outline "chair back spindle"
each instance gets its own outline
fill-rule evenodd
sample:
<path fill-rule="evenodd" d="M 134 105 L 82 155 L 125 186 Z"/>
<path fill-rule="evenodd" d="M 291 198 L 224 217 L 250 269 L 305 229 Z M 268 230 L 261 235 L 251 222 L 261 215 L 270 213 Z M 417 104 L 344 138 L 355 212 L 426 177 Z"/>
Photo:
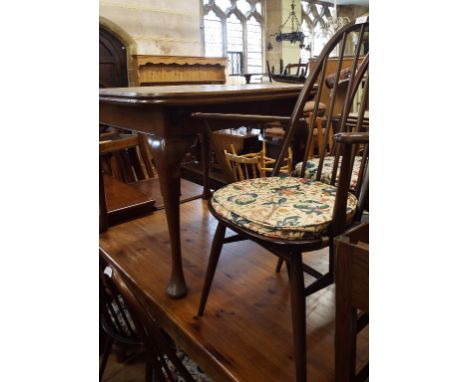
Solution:
<path fill-rule="evenodd" d="M 322 138 L 327 140 L 331 133 L 333 119 L 349 114 L 353 102 L 351 98 L 355 81 L 357 69 L 364 60 L 363 45 L 369 30 L 368 18 L 363 18 L 346 25 L 331 38 L 322 51 L 315 67 L 311 70 L 298 99 L 293 112 L 274 171 L 271 175 L 276 176 L 279 172 L 279 165 L 287 154 L 287 150 L 297 132 L 304 105 L 312 93 L 316 101 L 320 100 L 325 84 L 327 65 L 332 54 L 339 45 L 339 54 L 337 60 L 333 83 L 330 93 L 330 101 L 327 105 L 324 120 L 325 131 Z M 340 74 L 343 68 L 343 61 L 345 57 L 349 59 L 350 55 L 353 57 L 346 91 L 346 98 L 342 108 L 341 115 L 333 115 L 338 87 L 344 81 L 340 81 Z M 307 162 L 313 134 L 319 112 L 319 102 L 315 102 L 311 115 L 312 126 L 309 130 L 304 154 L 303 163 Z M 320 179 L 326 150 L 321 150 L 320 155 L 319 167 L 315 179 Z M 338 131 L 346 131 L 341 129 L 344 120 L 340 117 Z M 299 176 L 304 177 L 306 166 L 302 166 Z"/>

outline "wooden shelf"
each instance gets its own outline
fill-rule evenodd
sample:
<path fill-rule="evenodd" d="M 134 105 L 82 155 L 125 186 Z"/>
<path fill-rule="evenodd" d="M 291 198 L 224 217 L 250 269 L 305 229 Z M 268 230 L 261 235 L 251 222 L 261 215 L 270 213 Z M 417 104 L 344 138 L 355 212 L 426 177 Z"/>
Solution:
<path fill-rule="evenodd" d="M 139 85 L 183 84 L 194 84 L 225 83 L 226 79 L 225 72 L 227 58 L 192 57 L 194 56 L 163 56 L 141 55 L 134 55 L 133 57 Z"/>

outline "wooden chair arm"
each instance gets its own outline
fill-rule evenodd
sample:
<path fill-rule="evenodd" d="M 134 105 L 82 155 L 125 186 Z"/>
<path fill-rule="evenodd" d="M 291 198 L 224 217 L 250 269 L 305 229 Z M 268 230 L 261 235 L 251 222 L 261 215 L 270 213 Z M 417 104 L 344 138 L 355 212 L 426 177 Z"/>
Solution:
<path fill-rule="evenodd" d="M 341 132 L 343 133 L 338 133 L 334 135 L 335 141 L 339 143 L 350 144 L 364 144 L 368 143 L 369 139 L 369 133 L 367 132 Z"/>

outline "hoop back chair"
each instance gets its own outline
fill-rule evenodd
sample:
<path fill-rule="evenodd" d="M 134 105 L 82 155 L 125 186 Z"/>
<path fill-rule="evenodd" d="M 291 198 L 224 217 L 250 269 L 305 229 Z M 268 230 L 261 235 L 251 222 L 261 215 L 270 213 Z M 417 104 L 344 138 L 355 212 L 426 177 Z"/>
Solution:
<path fill-rule="evenodd" d="M 110 347 L 114 339 L 118 341 L 126 341 L 125 343 L 143 344 L 146 352 L 146 382 L 174 382 L 179 381 L 196 382 L 178 357 L 168 337 L 130 289 L 116 270 L 112 266 L 107 266 L 107 272 L 100 271 L 101 281 L 100 287 L 102 291 L 101 300 L 104 304 L 103 317 L 104 328 L 109 335 L 110 346 L 106 343 L 106 351 L 110 352 Z M 105 362 L 100 371 L 100 380 L 104 370 Z M 107 361 L 108 353 L 105 359 Z"/>
<path fill-rule="evenodd" d="M 142 342 L 136 330 L 133 318 L 131 317 L 121 296 L 113 284 L 110 277 L 105 270 L 105 265 L 100 263 L 99 301 L 100 303 L 100 325 L 106 336 L 99 374 L 99 380 L 101 380 L 113 345 L 115 342 L 120 344 L 129 346 L 142 345 Z"/>
<path fill-rule="evenodd" d="M 364 160 L 354 194 L 350 193 L 351 170 L 359 145 L 368 153 L 368 132 L 362 131 L 369 79 L 368 71 L 369 55 L 364 58 L 363 43 L 368 36 L 369 22 L 367 16 L 354 21 L 341 28 L 325 46 L 315 67 L 311 70 L 297 101 L 291 117 L 260 116 L 233 114 L 228 115 L 201 113 L 195 113 L 193 117 L 203 119 L 209 137 L 211 133 L 210 124 L 217 120 L 237 120 L 242 123 L 276 121 L 287 122 L 287 131 L 271 177 L 247 180 L 230 184 L 216 191 L 209 202 L 208 207 L 218 222 L 212 245 L 198 312 L 199 316 L 203 314 L 223 244 L 241 240 L 250 239 L 287 262 L 290 283 L 294 354 L 296 381 L 306 381 L 306 336 L 305 297 L 334 283 L 334 259 L 333 255 L 334 237 L 342 233 L 360 219 L 364 203 L 361 195 L 367 195 L 367 165 L 368 161 Z M 339 119 L 339 131 L 335 136 L 333 172 L 328 182 L 320 181 L 324 159 L 321 155 L 315 179 L 304 179 L 305 168 L 301 168 L 300 177 L 278 177 L 279 171 L 291 143 L 300 127 L 307 127 L 307 122 L 303 117 L 304 106 L 312 92 L 315 100 L 319 100 L 324 87 L 325 71 L 330 54 L 338 47 L 339 53 L 335 76 L 339 76 L 345 51 L 353 53 L 353 63 L 345 100 Z M 329 247 L 329 270 L 324 274 L 302 263 L 302 253 Z M 354 132 L 347 121 L 353 104 L 359 104 Z M 312 139 L 313 129 L 309 128 L 302 162 L 307 160 Z M 333 110 L 337 88 L 333 86 L 327 108 Z M 331 112 L 326 112 L 325 138 L 331 129 Z M 316 102 L 310 118 L 313 122 L 317 120 L 320 102 Z M 304 271 L 317 279 L 309 285 L 304 286 Z M 226 227 L 237 234 L 225 239 Z"/>

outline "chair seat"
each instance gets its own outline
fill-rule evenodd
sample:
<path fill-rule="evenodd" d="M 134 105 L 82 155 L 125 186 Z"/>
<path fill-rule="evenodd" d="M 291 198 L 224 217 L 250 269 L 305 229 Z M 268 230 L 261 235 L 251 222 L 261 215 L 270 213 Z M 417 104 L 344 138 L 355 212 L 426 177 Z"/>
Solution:
<path fill-rule="evenodd" d="M 331 179 L 333 168 L 334 156 L 325 156 L 322 170 L 321 181 L 329 183 Z M 306 168 L 304 176 L 306 178 L 311 179 L 315 177 L 319 164 L 319 158 L 315 158 L 307 160 L 306 164 Z M 359 172 L 361 164 L 362 157 L 356 156 L 354 161 L 352 173 L 351 177 L 350 188 L 355 189 L 358 179 Z M 300 173 L 302 166 L 302 162 L 298 162 L 295 168 L 296 175 Z M 339 167 L 337 173 L 336 181 L 338 181 L 341 161 L 340 157 L 339 163 Z"/>
<path fill-rule="evenodd" d="M 312 113 L 314 109 L 315 105 L 315 101 L 309 101 L 305 103 L 304 108 L 304 114 Z M 319 117 L 323 117 L 325 114 L 327 106 L 323 103 L 319 102 L 318 115 Z"/>
<path fill-rule="evenodd" d="M 331 185 L 309 179 L 293 177 L 267 177 L 247 180 L 230 184 L 216 191 L 213 195 L 211 202 L 214 211 L 222 217 L 241 227 L 265 236 L 290 240 L 297 240 L 318 238 L 325 234 L 331 224 L 334 202 L 337 188 Z M 349 193 L 347 207 L 347 218 L 350 222 L 357 207 L 357 199 Z"/>

